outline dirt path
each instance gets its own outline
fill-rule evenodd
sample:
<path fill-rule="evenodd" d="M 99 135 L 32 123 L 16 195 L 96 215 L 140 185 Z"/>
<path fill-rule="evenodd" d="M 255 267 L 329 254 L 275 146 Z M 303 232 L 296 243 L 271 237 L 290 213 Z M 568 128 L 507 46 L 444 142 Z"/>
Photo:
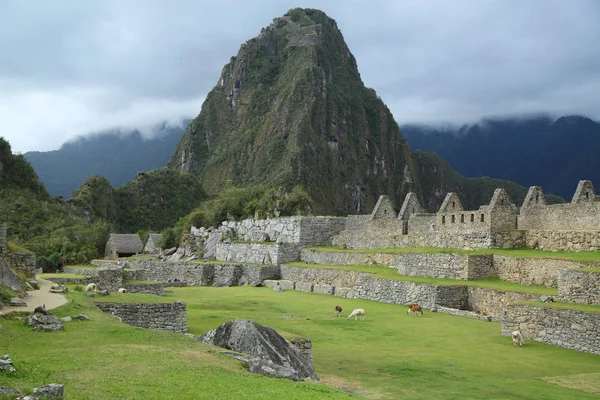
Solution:
<path fill-rule="evenodd" d="M 67 303 L 67 300 L 63 294 L 51 293 L 49 291 L 54 284 L 50 281 L 38 278 L 35 280 L 37 280 L 40 290 L 30 291 L 27 292 L 29 296 L 25 300 L 28 306 L 22 306 L 16 307 L 12 306 L 8 306 L 1 310 L 0 309 L 0 314 L 7 313 L 13 311 L 32 311 L 39 305 L 45 305 L 48 310 L 55 308 Z"/>

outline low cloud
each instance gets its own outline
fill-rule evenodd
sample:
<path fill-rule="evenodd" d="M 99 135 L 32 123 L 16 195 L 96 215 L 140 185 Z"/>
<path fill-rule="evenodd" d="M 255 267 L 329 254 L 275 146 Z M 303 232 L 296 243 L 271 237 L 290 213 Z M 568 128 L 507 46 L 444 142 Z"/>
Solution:
<path fill-rule="evenodd" d="M 56 149 L 65 141 L 79 135 L 117 127 L 144 129 L 164 120 L 192 118 L 198 114 L 203 99 L 218 80 L 221 69 L 238 50 L 241 44 L 256 35 L 275 18 L 298 5 L 295 1 L 180 0 L 176 1 L 108 0 L 93 2 L 75 0 L 37 1 L 5 0 L 0 3 L 0 47 L 6 56 L 0 66 L 0 135 L 8 139 L 16 151 Z M 319 8 L 335 19 L 357 61 L 364 83 L 375 89 L 400 123 L 466 123 L 488 116 L 505 116 L 544 112 L 557 115 L 578 113 L 600 120 L 600 54 L 597 49 L 600 38 L 600 3 L 594 0 L 571 2 L 560 0 L 510 0 L 490 2 L 480 0 L 411 2 L 390 0 L 349 1 L 304 1 L 301 6 Z"/>

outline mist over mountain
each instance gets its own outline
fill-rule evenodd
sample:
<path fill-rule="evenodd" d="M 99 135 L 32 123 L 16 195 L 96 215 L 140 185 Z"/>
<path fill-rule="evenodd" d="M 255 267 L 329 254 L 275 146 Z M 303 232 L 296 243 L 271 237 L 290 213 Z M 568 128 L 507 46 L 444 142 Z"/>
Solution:
<path fill-rule="evenodd" d="M 555 118 L 548 116 L 538 116 L 526 118 L 503 118 L 487 119 L 475 124 L 458 127 L 434 127 L 414 125 L 402 125 L 401 130 L 412 149 L 418 149 L 437 153 L 443 158 L 459 173 L 467 177 L 488 176 L 493 178 L 510 180 L 525 186 L 541 186 L 546 193 L 553 193 L 568 199 L 572 198 L 579 179 L 589 179 L 600 185 L 600 123 L 583 116 L 574 115 Z"/>
<path fill-rule="evenodd" d="M 153 135 L 147 138 L 139 131 L 110 130 L 80 137 L 75 140 L 63 144 L 59 150 L 44 152 L 28 152 L 23 155 L 33 167 L 48 191 L 53 196 L 61 195 L 65 198 L 70 197 L 75 190 L 91 176 L 97 174 L 107 178 L 114 187 L 118 187 L 135 178 L 138 172 L 151 170 L 165 166 L 182 136 L 185 128 L 189 121 L 183 121 L 182 125 L 174 126 L 164 123 L 157 125 L 153 130 Z"/>

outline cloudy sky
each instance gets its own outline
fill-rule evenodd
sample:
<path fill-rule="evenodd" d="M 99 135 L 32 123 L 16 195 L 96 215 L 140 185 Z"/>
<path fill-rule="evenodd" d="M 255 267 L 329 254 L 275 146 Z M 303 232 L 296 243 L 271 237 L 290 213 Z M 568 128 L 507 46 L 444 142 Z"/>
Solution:
<path fill-rule="evenodd" d="M 65 141 L 79 135 L 114 127 L 147 129 L 157 122 L 196 116 L 207 92 L 217 83 L 221 68 L 238 50 L 241 43 L 255 36 L 276 17 L 297 6 L 319 8 L 335 19 L 357 61 L 364 83 L 374 88 L 390 108 L 399 123 L 465 123 L 484 117 L 546 112 L 558 115 L 578 113 L 600 120 L 600 1 L 594 0 L 388 0 L 291 1 L 285 0 L 0 0 L 0 132 L 18 152 L 56 149 Z"/>

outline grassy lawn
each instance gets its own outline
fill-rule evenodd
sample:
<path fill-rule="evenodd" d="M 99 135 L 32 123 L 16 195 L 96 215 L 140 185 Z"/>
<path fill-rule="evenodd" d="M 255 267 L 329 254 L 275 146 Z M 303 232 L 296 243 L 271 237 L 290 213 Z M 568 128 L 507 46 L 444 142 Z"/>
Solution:
<path fill-rule="evenodd" d="M 268 288 L 236 287 L 228 288 L 186 287 L 177 288 L 161 297 L 141 294 L 116 294 L 100 299 L 108 301 L 186 301 L 188 309 L 188 330 L 198 336 L 232 319 L 250 319 L 274 328 L 287 338 L 308 337 L 312 339 L 314 362 L 322 382 L 349 388 L 373 399 L 597 399 L 593 392 L 599 389 L 600 357 L 530 341 L 523 348 L 513 348 L 510 338 L 500 336 L 500 324 L 427 312 L 419 318 L 406 315 L 404 306 L 291 291 L 278 293 Z M 62 307 L 55 313 L 60 316 L 75 315 L 84 310 L 92 321 L 66 323 L 64 332 L 50 334 L 34 332 L 15 321 L 1 321 L 5 328 L 0 331 L 0 354 L 10 354 L 19 372 L 13 376 L 0 375 L 0 384 L 24 389 L 51 382 L 64 382 L 68 399 L 107 398 L 147 399 L 194 398 L 217 399 L 231 397 L 266 399 L 312 399 L 349 398 L 345 394 L 330 390 L 327 386 L 265 378 L 244 373 L 239 362 L 215 355 L 215 351 L 181 335 L 129 327 L 89 306 L 89 300 L 80 293 L 73 293 L 76 302 Z M 354 307 L 367 310 L 365 322 L 336 318 L 334 311 L 335 304 L 343 304 L 346 316 Z M 574 386 L 571 376 L 577 377 L 575 389 L 567 386 Z"/>
<path fill-rule="evenodd" d="M 362 272 L 370 274 L 377 278 L 388 279 L 410 282 L 422 284 L 452 286 L 461 285 L 507 291 L 545 295 L 558 295 L 558 289 L 537 285 L 523 285 L 511 282 L 503 281 L 498 278 L 487 278 L 475 280 L 458 280 L 424 277 L 400 275 L 395 268 L 376 266 L 366 266 L 356 265 L 352 266 L 342 265 L 334 265 L 308 264 L 304 262 L 291 262 L 284 265 L 307 268 L 323 268 Z"/>
<path fill-rule="evenodd" d="M 561 259 L 584 263 L 600 263 L 600 251 L 592 252 L 575 252 L 557 251 L 555 252 L 530 249 L 526 248 L 518 249 L 489 249 L 467 250 L 429 247 L 417 248 L 392 248 L 370 249 L 343 249 L 339 246 L 321 246 L 317 247 L 306 247 L 310 250 L 329 252 L 343 252 L 366 253 L 387 253 L 391 254 L 412 253 L 444 253 L 474 255 L 495 254 L 505 256 L 521 258 L 544 258 Z"/>

